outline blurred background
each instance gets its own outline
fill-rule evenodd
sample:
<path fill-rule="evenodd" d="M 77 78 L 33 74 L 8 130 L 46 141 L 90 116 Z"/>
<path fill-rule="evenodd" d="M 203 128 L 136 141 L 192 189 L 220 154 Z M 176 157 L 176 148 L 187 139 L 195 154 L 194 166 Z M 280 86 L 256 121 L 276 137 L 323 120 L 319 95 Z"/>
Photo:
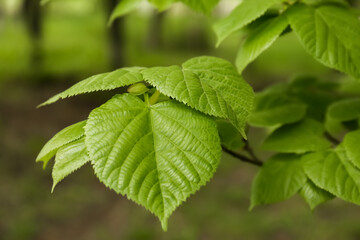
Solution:
<path fill-rule="evenodd" d="M 224 154 L 221 164 L 212 181 L 180 207 L 170 219 L 168 233 L 163 232 L 157 219 L 143 208 L 105 188 L 95 177 L 90 166 L 86 166 L 60 183 L 51 195 L 51 165 L 43 172 L 41 164 L 35 164 L 35 158 L 42 147 L 56 132 L 73 123 L 85 119 L 91 110 L 103 103 L 119 90 L 103 93 L 96 93 L 65 100 L 48 107 L 36 109 L 37 105 L 75 83 L 94 74 L 105 72 L 124 66 L 147 66 L 179 64 L 192 57 L 203 55 L 219 56 L 234 62 L 240 42 L 240 34 L 234 34 L 218 48 L 214 47 L 216 39 L 211 27 L 212 21 L 227 14 L 239 1 L 225 0 L 216 8 L 212 17 L 199 15 L 178 4 L 165 12 L 159 13 L 145 2 L 137 11 L 118 20 L 109 28 L 107 24 L 109 14 L 116 4 L 117 0 L 56 0 L 40 8 L 38 0 L 0 0 L 0 240 L 11 240 L 26 239 L 43 240 L 72 239 L 83 240 L 102 239 L 168 239 L 172 240 L 253 239 L 275 240 L 312 239 L 317 240 L 360 239 L 360 208 L 339 200 L 333 200 L 312 212 L 299 196 L 282 203 L 260 207 L 248 213 L 251 182 L 257 170 L 254 166 L 243 163 Z M 258 91 L 273 83 L 286 81 L 299 74 L 314 75 L 326 80 L 339 78 L 338 74 L 320 65 L 305 53 L 293 34 L 287 34 L 246 69 L 243 77 Z M 255 146 L 259 145 L 256 136 L 262 132 L 254 132 L 253 137 Z"/>

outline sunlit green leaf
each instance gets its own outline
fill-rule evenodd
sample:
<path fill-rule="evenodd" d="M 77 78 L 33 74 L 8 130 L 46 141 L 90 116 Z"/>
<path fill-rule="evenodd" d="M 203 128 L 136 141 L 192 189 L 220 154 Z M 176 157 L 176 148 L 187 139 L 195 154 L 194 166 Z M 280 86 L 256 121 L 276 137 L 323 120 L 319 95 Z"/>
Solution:
<path fill-rule="evenodd" d="M 301 188 L 300 193 L 301 197 L 302 196 L 309 206 L 311 210 L 314 210 L 317 206 L 330 200 L 334 198 L 334 196 L 328 192 L 318 187 L 312 182 L 308 180 L 305 185 Z"/>
<path fill-rule="evenodd" d="M 343 145 L 347 155 L 349 159 L 354 165 L 360 169 L 360 130 L 359 130 L 348 133 L 344 138 Z"/>
<path fill-rule="evenodd" d="M 138 82 L 143 81 L 140 71 L 144 68 L 134 67 L 132 68 L 125 68 L 114 71 L 113 72 L 96 75 L 86 79 L 74 85 L 65 91 L 54 96 L 45 102 L 38 106 L 48 105 L 55 102 L 61 99 L 86 93 L 100 91 L 111 90 L 122 87 L 130 85 Z"/>
<path fill-rule="evenodd" d="M 200 111 L 207 114 L 222 118 L 228 119 L 241 133 L 244 137 L 246 136 L 244 130 L 246 122 L 252 110 L 254 94 L 252 89 L 242 78 L 237 72 L 233 65 L 227 61 L 213 57 L 198 57 L 185 62 L 182 66 L 158 67 L 150 68 L 143 71 L 143 75 L 145 80 L 157 88 L 160 92 Z"/>
<path fill-rule="evenodd" d="M 82 121 L 82 122 L 77 123 L 65 128 L 59 132 L 51 139 L 46 143 L 40 152 L 37 157 L 36 162 L 42 161 L 44 165 L 44 169 L 45 168 L 49 160 L 55 155 L 59 148 L 67 144 L 79 139 L 84 136 L 84 127 L 86 123 L 86 121 Z"/>
<path fill-rule="evenodd" d="M 347 8 L 334 5 L 321 5 L 316 8 L 302 4 L 298 4 L 293 7 L 288 15 L 291 26 L 302 44 L 311 55 L 320 62 L 327 66 L 346 73 L 355 78 L 360 80 L 360 40 L 360 19 Z"/>
<path fill-rule="evenodd" d="M 209 117 L 173 100 L 164 102 L 149 106 L 133 95 L 117 95 L 100 107 L 92 111 L 85 128 L 86 136 L 86 145 L 96 174 L 100 181 L 110 188 L 143 206 L 159 217 L 165 230 L 167 226 L 167 221 L 172 212 L 187 198 L 194 193 L 212 177 L 220 161 L 221 149 L 215 121 Z"/>
<path fill-rule="evenodd" d="M 53 180 L 53 184 L 52 191 L 53 191 L 56 185 L 62 180 L 73 172 L 81 167 L 89 161 L 89 156 L 88 158 L 87 150 L 85 144 L 85 137 L 75 141 L 67 144 L 63 146 L 57 151 L 56 155 L 55 162 L 52 173 Z"/>
<path fill-rule="evenodd" d="M 357 99 L 347 99 L 340 101 L 336 102 L 329 106 L 328 111 L 329 117 L 335 120 L 343 122 L 344 121 L 348 121 L 356 119 L 360 117 L 360 98 L 355 98 Z"/>

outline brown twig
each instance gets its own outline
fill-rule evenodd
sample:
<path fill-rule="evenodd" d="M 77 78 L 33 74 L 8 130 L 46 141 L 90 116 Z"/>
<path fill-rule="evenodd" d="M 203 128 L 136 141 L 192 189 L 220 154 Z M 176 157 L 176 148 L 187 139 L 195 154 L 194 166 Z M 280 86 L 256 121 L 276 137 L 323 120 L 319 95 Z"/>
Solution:
<path fill-rule="evenodd" d="M 255 157 L 255 159 L 253 153 L 251 155 L 250 151 L 249 154 L 254 158 L 250 158 L 241 154 L 238 153 L 230 150 L 223 146 L 222 147 L 223 151 L 227 153 L 235 158 L 236 158 L 244 162 L 250 163 L 254 165 L 261 166 L 263 165 L 263 163 Z"/>

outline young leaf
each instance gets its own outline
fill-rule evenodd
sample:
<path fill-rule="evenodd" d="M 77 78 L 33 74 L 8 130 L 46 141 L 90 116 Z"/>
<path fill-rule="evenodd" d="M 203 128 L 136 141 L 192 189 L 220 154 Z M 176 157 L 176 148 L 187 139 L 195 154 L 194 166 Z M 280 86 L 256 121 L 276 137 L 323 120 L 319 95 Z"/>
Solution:
<path fill-rule="evenodd" d="M 284 0 L 243 0 L 228 16 L 222 19 L 215 23 L 214 28 L 216 34 L 218 38 L 217 45 L 218 47 L 221 42 L 231 34 L 236 31 L 242 28 L 248 24 L 252 22 L 264 14 L 269 8 L 278 3 L 282 3 Z"/>
<path fill-rule="evenodd" d="M 311 210 L 314 210 L 317 206 L 334 198 L 334 196 L 328 192 L 316 186 L 312 181 L 308 180 L 305 185 L 301 188 L 300 193 L 301 197 L 302 196 L 309 206 Z"/>
<path fill-rule="evenodd" d="M 189 7 L 194 10 L 199 12 L 206 13 L 210 13 L 218 3 L 220 1 L 218 0 L 196 0 L 198 1 L 190 0 L 179 0 Z"/>
<path fill-rule="evenodd" d="M 214 116 L 227 119 L 233 124 L 244 137 L 246 137 L 244 130 L 246 122 L 252 110 L 254 94 L 252 89 L 242 78 L 237 72 L 233 65 L 227 61 L 213 57 L 198 57 L 185 62 L 181 67 L 177 66 L 163 67 L 156 67 L 143 70 L 144 79 L 157 88 L 162 93 L 188 105 L 204 113 Z"/>
<path fill-rule="evenodd" d="M 51 139 L 46 143 L 40 152 L 37 157 L 36 162 L 38 162 L 42 161 L 43 163 L 43 167 L 45 168 L 49 160 L 55 155 L 59 148 L 67 144 L 79 139 L 84 136 L 84 127 L 86 123 L 86 121 L 82 121 L 82 122 L 77 123 L 65 128 L 59 132 Z"/>
<path fill-rule="evenodd" d="M 73 172 L 81 167 L 86 164 L 89 160 L 85 144 L 85 137 L 75 141 L 67 144 L 61 147 L 56 153 L 55 162 L 52 173 L 53 180 L 53 184 L 52 191 L 53 191 L 56 185 L 62 180 Z"/>
<path fill-rule="evenodd" d="M 343 145 L 349 160 L 358 168 L 360 169 L 360 146 L 359 142 L 360 140 L 360 130 L 359 130 L 348 133 L 344 138 Z"/>
<path fill-rule="evenodd" d="M 217 120 L 217 126 L 219 134 L 221 140 L 221 144 L 225 147 L 230 150 L 237 150 L 245 146 L 245 144 L 241 135 L 233 125 L 227 121 L 223 120 Z"/>
<path fill-rule="evenodd" d="M 249 124 L 253 126 L 264 127 L 269 127 L 291 123 L 296 122 L 300 120 L 305 116 L 307 107 L 306 105 L 294 98 L 287 96 L 285 92 L 278 92 L 266 91 L 261 93 L 256 94 L 255 99 L 255 105 L 254 110 L 251 115 L 249 119 Z"/>
<path fill-rule="evenodd" d="M 140 73 L 143 68 L 135 67 L 130 68 L 125 68 L 113 71 L 113 72 L 96 75 L 86 79 L 74 85 L 65 91 L 54 96 L 45 102 L 39 105 L 39 107 L 53 103 L 61 99 L 86 93 L 98 91 L 112 90 L 118 88 L 130 85 L 138 82 L 143 81 L 142 75 Z"/>
<path fill-rule="evenodd" d="M 329 117 L 335 120 L 343 122 L 352 120 L 356 119 L 360 117 L 360 98 L 355 98 L 357 99 L 348 99 L 336 102 L 329 106 L 328 111 L 328 113 Z"/>
<path fill-rule="evenodd" d="M 285 13 L 277 17 L 273 18 L 267 20 L 259 26 L 251 31 L 249 35 L 244 41 L 239 49 L 236 61 L 236 66 L 239 72 L 242 72 L 248 64 L 254 60 L 263 52 L 272 45 L 289 24 Z"/>
<path fill-rule="evenodd" d="M 100 107 L 92 111 L 85 128 L 86 136 L 86 145 L 96 174 L 100 181 L 110 188 L 143 206 L 160 218 L 163 229 L 167 229 L 167 221 L 172 212 L 188 197 L 194 193 L 212 177 L 219 163 L 221 152 L 220 141 L 217 131 L 215 121 L 209 117 L 175 101 L 168 101 L 149 106 L 133 95 L 117 95 Z"/>
<path fill-rule="evenodd" d="M 278 154 L 267 161 L 257 174 L 252 184 L 251 205 L 250 209 L 252 209 L 256 206 L 262 204 L 269 204 L 285 200 L 296 194 L 304 185 L 307 179 L 301 165 L 301 157 L 294 154 Z"/>
<path fill-rule="evenodd" d="M 303 156 L 303 166 L 307 176 L 308 176 L 315 185 L 329 192 L 342 199 L 356 204 L 360 204 L 360 171 L 352 165 L 347 157 L 343 148 L 340 144 L 336 150 L 321 151 Z"/>
<path fill-rule="evenodd" d="M 360 22 L 357 16 L 351 12 L 348 8 L 332 5 L 322 5 L 316 8 L 302 4 L 298 4 L 290 9 L 288 16 L 291 26 L 302 44 L 305 48 L 313 57 L 326 66 L 333 68 L 346 73 L 355 78 L 360 80 Z"/>
<path fill-rule="evenodd" d="M 321 123 L 311 119 L 306 119 L 300 122 L 283 126 L 274 131 L 264 142 L 262 146 L 263 149 L 268 150 L 284 153 L 297 153 L 299 154 L 313 151 L 317 151 L 325 149 L 330 147 L 331 145 L 323 136 L 324 132 L 324 128 Z"/>
<path fill-rule="evenodd" d="M 125 15 L 131 12 L 136 9 L 143 0 L 121 0 L 113 11 L 109 20 L 109 25 L 111 25 L 115 19 Z"/>

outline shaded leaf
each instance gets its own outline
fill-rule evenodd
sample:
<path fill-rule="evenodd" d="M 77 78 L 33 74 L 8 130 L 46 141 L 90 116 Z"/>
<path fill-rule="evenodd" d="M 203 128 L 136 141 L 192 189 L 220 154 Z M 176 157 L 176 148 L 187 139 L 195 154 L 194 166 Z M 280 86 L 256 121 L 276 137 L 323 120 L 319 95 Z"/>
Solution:
<path fill-rule="evenodd" d="M 305 185 L 301 188 L 300 193 L 301 197 L 302 196 L 309 206 L 311 210 L 314 210 L 317 206 L 330 200 L 334 198 L 334 196 L 330 193 L 318 187 L 312 182 L 308 180 Z"/>
<path fill-rule="evenodd" d="M 355 98 L 357 99 L 348 99 L 336 102 L 330 105 L 328 109 L 328 113 L 329 117 L 333 119 L 341 122 L 348 121 L 356 119 L 360 117 L 360 98 Z"/>
<path fill-rule="evenodd" d="M 109 21 L 109 25 L 111 25 L 115 19 L 123 16 L 133 11 L 137 8 L 138 8 L 141 2 L 143 2 L 143 0 L 121 0 L 117 5 L 113 11 L 110 17 Z"/>
<path fill-rule="evenodd" d="M 331 145 L 323 136 L 324 132 L 324 128 L 322 124 L 314 120 L 310 119 L 306 119 L 300 122 L 283 126 L 274 131 L 264 142 L 262 146 L 263 149 L 268 150 L 285 153 L 303 153 L 322 150 L 330 147 Z"/>
<path fill-rule="evenodd" d="M 360 169 L 360 130 L 358 130 L 346 134 L 343 141 L 343 145 L 349 160 L 358 168 Z"/>
<path fill-rule="evenodd" d="M 301 156 L 293 154 L 279 154 L 269 159 L 261 168 L 254 180 L 252 185 L 251 204 L 250 210 L 256 206 L 262 204 L 269 204 L 285 200 L 296 194 L 304 185 L 307 179 L 301 165 Z"/>
<path fill-rule="evenodd" d="M 223 120 L 217 120 L 217 126 L 219 134 L 221 140 L 221 144 L 230 150 L 237 150 L 245 146 L 242 136 L 232 124 L 227 121 Z"/>

